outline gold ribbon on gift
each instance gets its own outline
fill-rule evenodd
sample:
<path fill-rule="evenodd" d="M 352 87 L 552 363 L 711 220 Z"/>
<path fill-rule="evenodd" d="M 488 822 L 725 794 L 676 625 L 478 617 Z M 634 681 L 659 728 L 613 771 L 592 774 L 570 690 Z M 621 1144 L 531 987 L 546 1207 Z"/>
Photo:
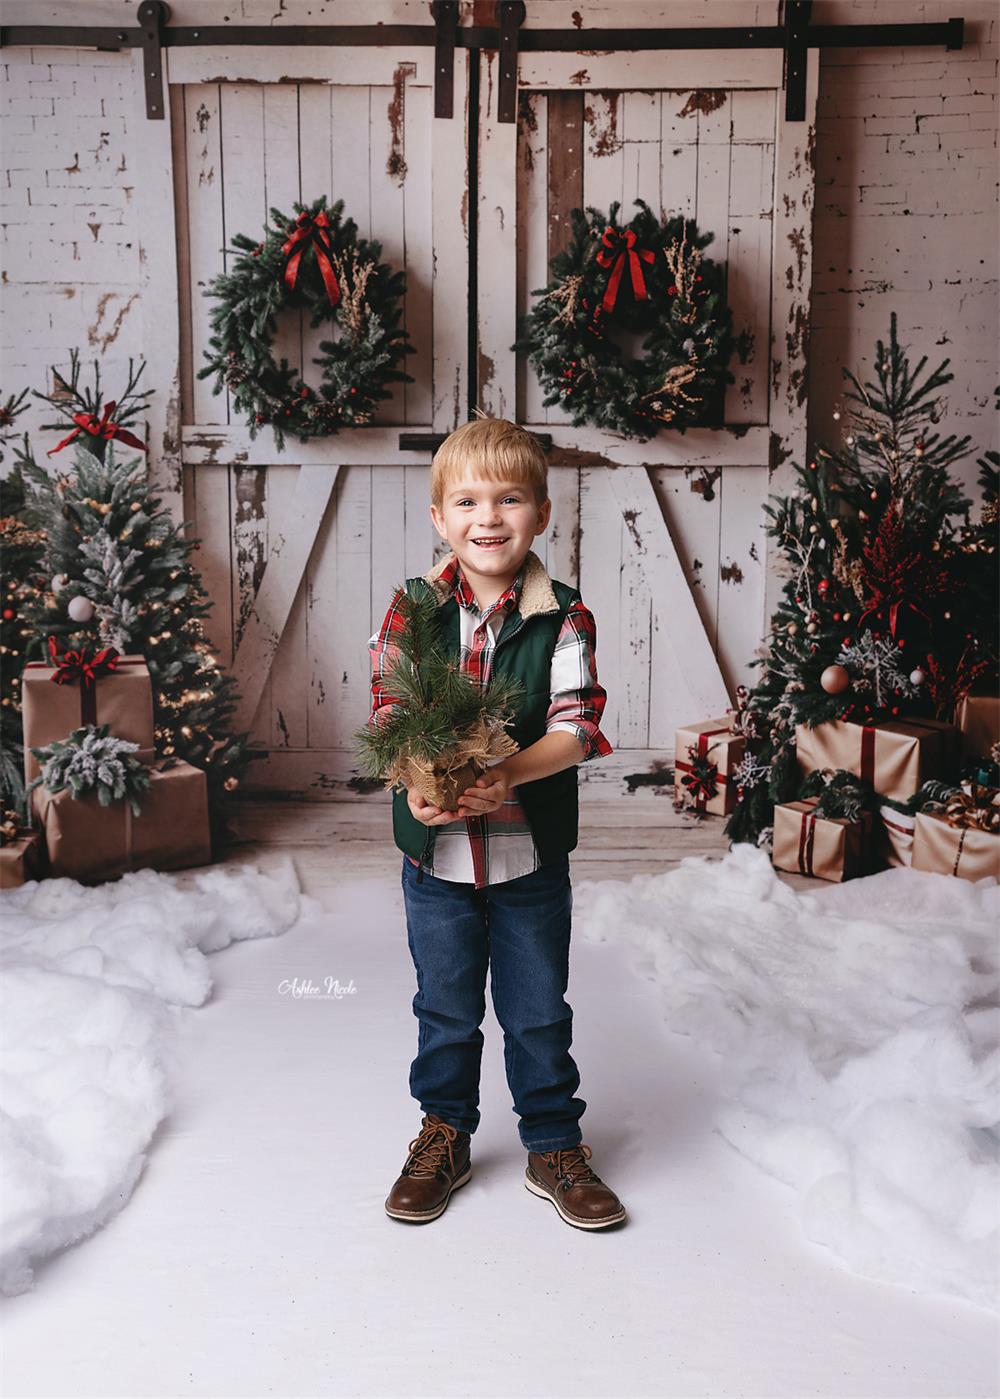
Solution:
<path fill-rule="evenodd" d="M 1000 788 L 990 788 L 971 783 L 970 790 L 960 790 L 953 793 L 943 802 L 926 803 L 925 810 L 942 811 L 949 825 L 966 829 L 981 829 L 993 834 L 1000 833 Z"/>

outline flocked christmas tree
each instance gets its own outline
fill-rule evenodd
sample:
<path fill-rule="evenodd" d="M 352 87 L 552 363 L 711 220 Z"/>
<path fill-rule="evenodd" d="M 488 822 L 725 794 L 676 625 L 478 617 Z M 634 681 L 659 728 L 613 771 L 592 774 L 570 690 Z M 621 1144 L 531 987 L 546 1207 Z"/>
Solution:
<path fill-rule="evenodd" d="M 888 345 L 877 341 L 874 380 L 863 383 L 844 368 L 854 390 L 841 446 L 820 448 L 805 466 L 796 464 L 797 490 L 765 508 L 783 559 L 786 582 L 765 646 L 752 664 L 762 667 L 761 680 L 742 700 L 740 724 L 748 739 L 746 755 L 735 772 L 738 802 L 724 830 L 735 841 L 766 841 L 775 803 L 796 799 L 802 784 L 795 760 L 795 727 L 839 719 L 873 723 L 909 716 L 951 719 L 956 704 L 975 682 L 997 678 L 996 464 L 980 461 L 985 499 L 980 522 L 970 521 L 971 504 L 949 473 L 948 466 L 968 454 L 969 437 L 940 436 L 933 429 L 942 416 L 938 391 L 953 378 L 945 362 L 925 376 L 926 356 L 913 368 L 898 341 L 893 313 Z"/>
<path fill-rule="evenodd" d="M 142 405 L 152 390 L 136 391 L 143 365 L 135 372 L 130 361 L 129 384 L 120 399 L 102 405 L 98 366 L 93 390 L 80 386 L 78 355 L 72 351 L 69 380 L 56 375 L 57 391 L 51 395 L 35 394 L 57 408 L 63 421 L 42 426 L 64 429 L 67 418 L 76 426 L 48 455 L 75 446 L 75 466 L 54 474 L 36 461 L 26 435 L 18 457 L 27 495 L 25 513 L 29 523 L 47 535 L 38 588 L 24 607 L 31 656 L 47 658 L 48 639 L 53 636 L 58 650 L 106 648 L 145 656 L 152 678 L 157 756 L 179 758 L 207 771 L 210 798 L 217 812 L 221 795 L 236 788 L 248 762 L 245 736 L 232 733 L 230 723 L 236 704 L 235 683 L 220 667 L 203 626 L 212 606 L 190 557 L 195 546 L 150 490 L 142 444 L 128 426 L 141 418 Z"/>

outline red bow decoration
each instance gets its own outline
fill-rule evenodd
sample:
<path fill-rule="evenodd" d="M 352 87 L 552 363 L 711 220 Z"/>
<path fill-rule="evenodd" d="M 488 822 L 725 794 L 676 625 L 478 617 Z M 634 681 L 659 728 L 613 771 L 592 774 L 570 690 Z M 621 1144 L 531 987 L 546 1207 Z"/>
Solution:
<path fill-rule="evenodd" d="M 330 224 L 325 211 L 321 210 L 314 218 L 306 210 L 300 213 L 296 222 L 289 230 L 290 236 L 282 246 L 282 253 L 290 256 L 285 269 L 284 280 L 290 291 L 295 287 L 301 257 L 309 246 L 313 247 L 326 289 L 330 306 L 335 308 L 342 297 L 331 260 Z"/>
<path fill-rule="evenodd" d="M 60 450 L 74 440 L 83 430 L 95 437 L 108 440 L 117 439 L 128 445 L 143 451 L 147 450 L 145 444 L 119 424 L 110 422 L 111 415 L 116 411 L 117 401 L 110 401 L 104 405 L 100 420 L 93 414 L 79 412 L 72 415 L 72 419 L 78 426 L 64 439 L 46 454 L 51 455 Z"/>
<path fill-rule="evenodd" d="M 632 230 L 622 231 L 610 225 L 605 230 L 602 240 L 602 249 L 598 252 L 596 260 L 600 266 L 612 269 L 601 305 L 604 312 L 611 312 L 615 306 L 627 258 L 630 273 L 633 296 L 635 301 L 648 300 L 648 295 L 642 270 L 641 262 L 653 263 L 654 252 L 646 248 L 636 248 L 636 233 Z"/>
<path fill-rule="evenodd" d="M 930 625 L 930 618 L 926 612 L 914 603 L 906 599 L 900 599 L 890 603 L 887 610 L 891 638 L 896 641 L 900 609 L 908 607 L 914 614 L 923 618 Z M 884 600 L 874 602 L 864 611 L 859 619 L 858 626 L 859 631 L 869 616 L 873 614 L 880 618 L 885 604 Z"/>
<path fill-rule="evenodd" d="M 79 681 L 82 689 L 92 689 L 101 675 L 113 673 L 117 669 L 119 654 L 115 647 L 107 647 L 92 655 L 85 650 L 67 650 L 60 658 L 55 636 L 49 636 L 48 648 L 52 664 L 56 669 L 51 678 L 55 684 L 72 684 Z"/>

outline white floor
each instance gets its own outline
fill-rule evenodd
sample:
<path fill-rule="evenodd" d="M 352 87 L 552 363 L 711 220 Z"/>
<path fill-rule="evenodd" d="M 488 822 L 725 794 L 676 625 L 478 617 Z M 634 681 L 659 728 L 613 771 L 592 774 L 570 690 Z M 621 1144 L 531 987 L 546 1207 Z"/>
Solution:
<path fill-rule="evenodd" d="M 390 1221 L 381 1206 L 420 1122 L 406 1082 L 417 1034 L 410 1003 L 415 988 L 396 874 L 373 899 L 371 882 L 328 869 L 314 847 L 306 883 L 326 905 L 323 919 L 279 937 L 235 945 L 212 957 L 215 997 L 198 1011 L 183 1012 L 177 1107 L 154 1142 L 145 1173 L 126 1208 L 96 1235 L 38 1268 L 34 1289 L 4 1303 L 3 1396 L 440 1396 L 789 1396 L 944 1396 L 961 1399 L 998 1393 L 996 1319 L 974 1306 L 857 1278 L 825 1251 L 802 1241 L 789 1190 L 744 1160 L 711 1127 L 713 1083 L 689 1042 L 664 1028 L 654 985 L 629 970 L 620 948 L 577 941 L 569 990 L 586 1113 L 581 1123 L 598 1172 L 619 1192 L 631 1215 L 625 1227 L 599 1234 L 574 1230 L 522 1186 L 525 1159 L 503 1073 L 502 1042 L 491 1008 L 486 1021 L 480 1129 L 473 1139 L 473 1178 L 438 1221 L 420 1228 Z M 313 1002 L 279 993 L 282 980 L 354 982 L 356 994 Z"/>

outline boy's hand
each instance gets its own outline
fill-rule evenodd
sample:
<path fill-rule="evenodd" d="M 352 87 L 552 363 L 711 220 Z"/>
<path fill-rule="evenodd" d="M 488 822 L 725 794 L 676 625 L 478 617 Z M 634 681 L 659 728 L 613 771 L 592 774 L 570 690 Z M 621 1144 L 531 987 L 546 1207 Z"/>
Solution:
<path fill-rule="evenodd" d="M 474 785 L 466 789 L 459 799 L 459 811 L 462 816 L 478 816 L 499 809 L 507 799 L 511 790 L 511 785 L 502 764 L 498 764 L 477 779 Z"/>
<path fill-rule="evenodd" d="M 444 811 L 439 807 L 428 802 L 420 793 L 407 789 L 407 801 L 410 810 L 417 820 L 428 826 L 446 824 L 462 818 L 459 812 L 453 812 Z"/>

